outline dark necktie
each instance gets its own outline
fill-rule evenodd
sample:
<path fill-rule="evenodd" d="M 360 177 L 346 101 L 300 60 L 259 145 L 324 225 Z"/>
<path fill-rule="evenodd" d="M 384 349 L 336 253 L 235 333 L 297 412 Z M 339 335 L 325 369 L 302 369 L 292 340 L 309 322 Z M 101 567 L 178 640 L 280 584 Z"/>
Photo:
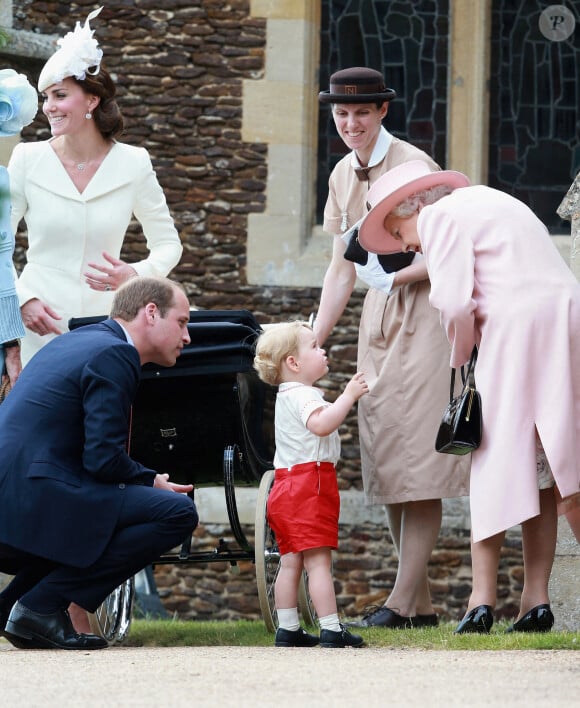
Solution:
<path fill-rule="evenodd" d="M 369 177 L 368 175 L 370 168 L 371 167 L 362 168 L 364 167 L 356 167 L 354 168 L 355 174 L 360 181 L 369 181 Z"/>

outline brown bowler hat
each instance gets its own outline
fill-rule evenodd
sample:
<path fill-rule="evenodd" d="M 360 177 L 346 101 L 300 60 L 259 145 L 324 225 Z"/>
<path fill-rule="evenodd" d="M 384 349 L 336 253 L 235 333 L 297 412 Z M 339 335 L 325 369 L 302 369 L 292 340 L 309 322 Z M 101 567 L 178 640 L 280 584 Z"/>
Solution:
<path fill-rule="evenodd" d="M 373 69 L 362 67 L 353 67 L 333 73 L 330 78 L 330 90 L 319 92 L 319 101 L 324 104 L 333 103 L 375 103 L 379 101 L 390 101 L 396 97 L 396 92 L 392 89 L 386 88 L 381 73 Z"/>

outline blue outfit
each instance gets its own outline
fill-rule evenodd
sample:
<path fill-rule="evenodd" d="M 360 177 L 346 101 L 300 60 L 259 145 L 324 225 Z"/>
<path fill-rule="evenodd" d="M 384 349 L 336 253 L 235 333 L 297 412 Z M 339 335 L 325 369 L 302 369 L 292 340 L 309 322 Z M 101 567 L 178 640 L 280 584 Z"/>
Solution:
<path fill-rule="evenodd" d="M 37 353 L 25 368 L 0 409 L 0 447 L 3 452 L 0 473 L 0 571 L 14 574 L 42 567 L 44 590 L 93 612 L 116 586 L 178 544 L 197 526 L 198 516 L 193 502 L 188 496 L 152 487 L 156 472 L 131 459 L 127 452 L 131 406 L 139 384 L 141 368 L 137 349 L 127 342 L 123 329 L 113 319 L 60 335 Z"/>
<path fill-rule="evenodd" d="M 15 241 L 10 222 L 10 191 L 8 170 L 0 165 L 0 343 L 15 340 L 24 336 L 25 332 L 21 317 L 19 302 L 15 286 L 15 276 L 13 264 L 13 256 Z M 0 346 L 0 374 L 3 370 L 4 358 L 4 351 Z"/>

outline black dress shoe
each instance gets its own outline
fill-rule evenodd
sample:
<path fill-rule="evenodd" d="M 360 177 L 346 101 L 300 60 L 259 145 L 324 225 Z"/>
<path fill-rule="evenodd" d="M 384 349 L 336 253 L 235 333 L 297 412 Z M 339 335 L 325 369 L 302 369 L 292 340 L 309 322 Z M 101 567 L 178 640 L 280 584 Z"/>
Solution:
<path fill-rule="evenodd" d="M 4 632 L 5 627 L 11 608 L 8 602 L 2 597 L 0 597 L 0 635 Z"/>
<path fill-rule="evenodd" d="M 295 631 L 282 628 L 278 628 L 275 637 L 275 647 L 311 647 L 319 644 L 319 638 L 306 632 L 302 627 Z"/>
<path fill-rule="evenodd" d="M 5 631 L 5 628 L 10 612 L 12 606 L 10 602 L 6 601 L 5 598 L 0 597 L 0 636 L 4 637 L 13 644 L 16 648 L 26 648 L 26 644 L 24 640 L 10 635 Z"/>
<path fill-rule="evenodd" d="M 439 625 L 439 619 L 437 614 L 434 613 L 430 614 L 423 614 L 425 615 L 418 614 L 411 618 L 413 627 L 415 628 L 428 627 L 434 627 Z"/>
<path fill-rule="evenodd" d="M 362 637 L 356 634 L 351 634 L 341 623 L 341 627 L 340 631 L 335 631 L 327 629 L 322 629 L 320 635 L 320 646 L 323 648 L 343 648 L 350 647 L 357 648 L 364 645 L 364 641 Z"/>
<path fill-rule="evenodd" d="M 494 621 L 491 606 L 485 605 L 481 605 L 474 608 L 467 613 L 455 630 L 453 634 L 472 633 L 480 633 L 484 634 L 489 633 Z"/>
<path fill-rule="evenodd" d="M 552 629 L 554 622 L 554 617 L 549 604 L 542 604 L 533 608 L 520 619 L 509 627 L 505 632 L 548 632 Z"/>
<path fill-rule="evenodd" d="M 67 611 L 62 609 L 50 614 L 41 614 L 28 609 L 18 601 L 11 610 L 5 629 L 7 638 L 14 643 L 14 639 L 24 645 L 19 648 L 40 649 L 50 648 L 87 650 L 107 648 L 108 644 L 106 640 L 99 636 L 91 634 L 80 634 L 75 631 Z"/>
<path fill-rule="evenodd" d="M 371 627 L 375 626 L 389 628 L 411 628 L 413 625 L 412 618 L 403 616 L 391 609 L 385 606 L 378 606 L 373 609 L 364 616 L 361 620 L 347 623 L 346 626 L 359 628 L 364 627 Z"/>

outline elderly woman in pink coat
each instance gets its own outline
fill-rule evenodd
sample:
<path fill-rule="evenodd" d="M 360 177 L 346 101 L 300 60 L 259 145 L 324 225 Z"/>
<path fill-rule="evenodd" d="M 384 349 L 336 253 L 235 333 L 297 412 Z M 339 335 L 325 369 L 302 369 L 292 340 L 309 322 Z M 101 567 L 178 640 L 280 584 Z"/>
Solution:
<path fill-rule="evenodd" d="M 430 304 L 439 311 L 442 325 L 452 346 L 450 366 L 458 367 L 466 363 L 475 344 L 480 348 L 475 380 L 482 397 L 483 435 L 481 445 L 472 455 L 470 487 L 473 587 L 467 611 L 455 632 L 489 632 L 493 622 L 500 551 L 506 529 L 522 524 L 524 583 L 518 617 L 508 631 L 550 631 L 554 620 L 549 604 L 548 583 L 554 556 L 557 530 L 557 493 L 566 499 L 580 491 L 580 286 L 552 242 L 545 227 L 525 204 L 506 194 L 484 186 L 472 186 L 462 173 L 450 171 L 430 172 L 423 162 L 411 161 L 396 167 L 380 178 L 367 194 L 370 211 L 361 225 L 359 240 L 365 249 L 378 253 L 414 251 L 424 254 L 431 284 Z"/>

